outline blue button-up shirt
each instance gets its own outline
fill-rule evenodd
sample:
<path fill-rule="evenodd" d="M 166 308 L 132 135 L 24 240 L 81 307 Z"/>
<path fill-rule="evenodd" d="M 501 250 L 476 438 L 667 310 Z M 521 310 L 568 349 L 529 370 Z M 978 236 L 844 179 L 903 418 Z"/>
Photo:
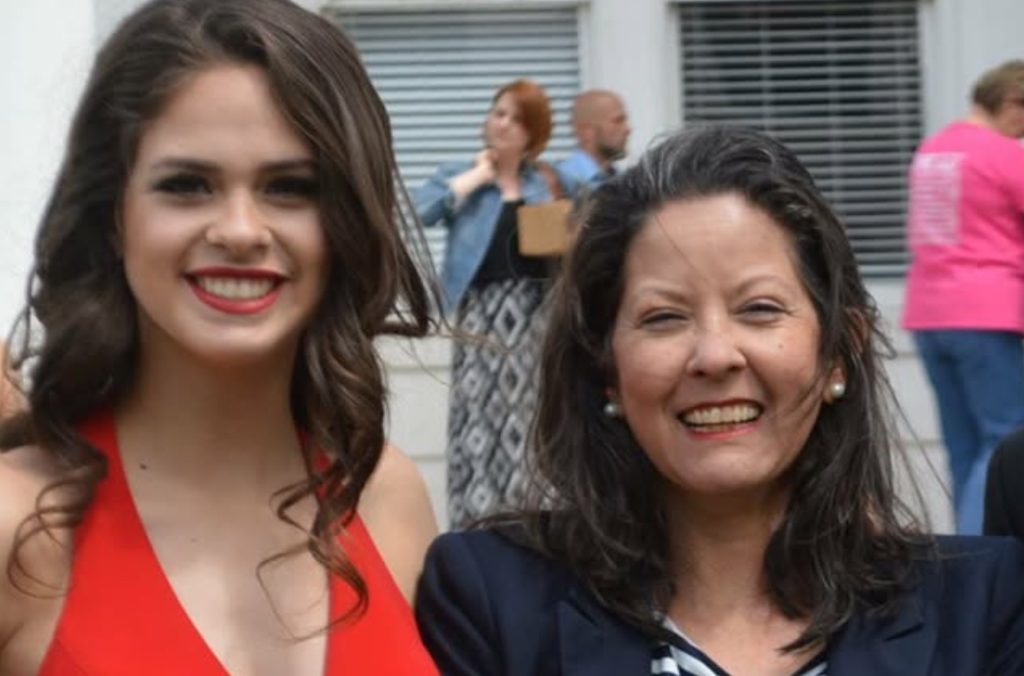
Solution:
<path fill-rule="evenodd" d="M 562 187 L 568 196 L 575 198 L 582 187 L 592 190 L 612 174 L 604 171 L 591 155 L 578 147 L 572 154 L 555 164 L 555 169 Z"/>

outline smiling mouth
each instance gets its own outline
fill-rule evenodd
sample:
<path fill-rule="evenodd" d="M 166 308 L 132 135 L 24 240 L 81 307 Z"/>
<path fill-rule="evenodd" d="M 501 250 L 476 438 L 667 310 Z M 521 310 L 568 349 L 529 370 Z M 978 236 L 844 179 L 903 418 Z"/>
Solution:
<path fill-rule="evenodd" d="M 679 420 L 687 427 L 695 431 L 706 432 L 713 432 L 726 431 L 747 425 L 757 420 L 761 415 L 763 411 L 762 407 L 753 403 L 739 403 L 719 406 L 700 406 L 687 410 L 678 416 Z"/>
<path fill-rule="evenodd" d="M 208 294 L 227 300 L 255 300 L 269 295 L 280 282 L 271 278 L 248 278 L 226 277 L 196 276 L 192 278 L 196 285 Z"/>

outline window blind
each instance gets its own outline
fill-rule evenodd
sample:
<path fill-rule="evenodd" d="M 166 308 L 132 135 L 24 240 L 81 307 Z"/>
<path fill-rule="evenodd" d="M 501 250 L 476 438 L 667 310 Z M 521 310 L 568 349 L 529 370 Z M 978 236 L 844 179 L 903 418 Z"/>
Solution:
<path fill-rule="evenodd" d="M 401 176 L 410 191 L 414 191 L 444 162 L 471 159 L 481 148 L 481 127 L 497 87 L 523 76 L 534 80 L 544 87 L 552 101 L 555 127 L 544 158 L 557 160 L 570 152 L 574 144 L 568 117 L 572 100 L 580 88 L 578 20 L 575 6 L 447 9 L 351 9 L 330 5 L 324 13 L 341 25 L 357 45 L 369 73 L 391 116 L 396 153 Z M 445 232 L 440 228 L 429 228 L 426 233 L 433 258 L 439 265 L 443 255 Z"/>
<path fill-rule="evenodd" d="M 722 122 L 754 127 L 771 132 L 796 152 L 842 217 L 863 273 L 870 276 L 899 276 L 907 264 L 904 230 L 907 169 L 921 134 L 921 103 L 916 0 L 772 0 L 726 2 L 709 0 L 679 4 L 683 122 Z"/>

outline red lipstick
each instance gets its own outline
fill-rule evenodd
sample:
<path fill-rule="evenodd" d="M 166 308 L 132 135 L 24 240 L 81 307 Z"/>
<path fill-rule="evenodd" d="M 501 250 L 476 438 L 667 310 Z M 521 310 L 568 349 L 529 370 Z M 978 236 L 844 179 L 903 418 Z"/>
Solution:
<path fill-rule="evenodd" d="M 280 294 L 281 284 L 284 280 L 283 276 L 272 271 L 252 268 L 211 267 L 192 271 L 186 277 L 190 287 L 198 299 L 206 305 L 226 314 L 239 315 L 248 315 L 260 313 L 275 303 Z M 264 295 L 253 298 L 229 298 L 213 294 L 200 286 L 199 279 L 203 277 L 240 280 L 272 280 L 272 285 L 269 292 Z"/>

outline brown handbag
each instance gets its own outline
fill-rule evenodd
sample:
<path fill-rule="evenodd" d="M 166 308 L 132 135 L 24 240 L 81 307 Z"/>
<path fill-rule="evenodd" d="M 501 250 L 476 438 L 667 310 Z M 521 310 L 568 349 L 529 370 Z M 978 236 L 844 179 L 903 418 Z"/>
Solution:
<path fill-rule="evenodd" d="M 518 251 L 524 256 L 539 257 L 549 257 L 560 256 L 567 251 L 570 239 L 568 235 L 568 220 L 572 207 L 572 201 L 567 198 L 554 170 L 550 165 L 544 162 L 537 162 L 536 167 L 546 181 L 553 199 L 547 202 L 521 205 L 517 210 Z"/>

